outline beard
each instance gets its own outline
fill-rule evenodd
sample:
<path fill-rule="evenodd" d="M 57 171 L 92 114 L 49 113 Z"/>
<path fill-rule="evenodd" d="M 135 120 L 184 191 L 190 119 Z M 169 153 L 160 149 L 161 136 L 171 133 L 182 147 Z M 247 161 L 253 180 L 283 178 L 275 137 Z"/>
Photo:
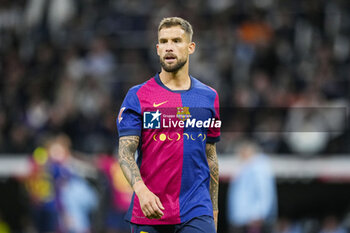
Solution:
<path fill-rule="evenodd" d="M 167 72 L 175 73 L 179 70 L 186 64 L 187 60 L 188 59 L 183 60 L 179 60 L 174 64 L 170 64 L 170 65 L 166 63 L 165 62 L 163 58 L 162 60 L 161 58 L 160 63 L 163 69 Z"/>

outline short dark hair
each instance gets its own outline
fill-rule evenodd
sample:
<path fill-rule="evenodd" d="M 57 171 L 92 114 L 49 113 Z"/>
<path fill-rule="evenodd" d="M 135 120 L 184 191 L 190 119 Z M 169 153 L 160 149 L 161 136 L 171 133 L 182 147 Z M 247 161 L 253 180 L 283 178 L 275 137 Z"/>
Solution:
<path fill-rule="evenodd" d="M 188 35 L 190 39 L 190 41 L 192 41 L 193 31 L 191 24 L 186 20 L 182 18 L 178 17 L 166 17 L 168 18 L 163 18 L 160 23 L 158 29 L 158 33 L 161 29 L 166 28 L 167 28 L 175 26 L 180 26 Z"/>

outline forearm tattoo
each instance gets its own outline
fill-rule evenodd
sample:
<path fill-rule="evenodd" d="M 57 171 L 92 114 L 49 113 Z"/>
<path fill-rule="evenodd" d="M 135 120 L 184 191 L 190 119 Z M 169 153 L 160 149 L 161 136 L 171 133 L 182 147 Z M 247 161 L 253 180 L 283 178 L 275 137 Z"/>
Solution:
<path fill-rule="evenodd" d="M 129 183 L 132 187 L 137 181 L 142 180 L 139 169 L 137 165 L 134 157 L 139 143 L 139 137 L 137 136 L 124 136 L 119 139 L 119 153 L 118 157 L 121 168 L 122 169 L 125 176 Z"/>
<path fill-rule="evenodd" d="M 206 152 L 208 163 L 210 170 L 210 178 L 211 176 L 210 183 L 210 193 L 213 206 L 213 210 L 216 211 L 218 210 L 218 198 L 219 180 L 219 176 L 218 161 L 216 151 L 216 147 L 215 143 L 207 143 L 206 146 Z"/>

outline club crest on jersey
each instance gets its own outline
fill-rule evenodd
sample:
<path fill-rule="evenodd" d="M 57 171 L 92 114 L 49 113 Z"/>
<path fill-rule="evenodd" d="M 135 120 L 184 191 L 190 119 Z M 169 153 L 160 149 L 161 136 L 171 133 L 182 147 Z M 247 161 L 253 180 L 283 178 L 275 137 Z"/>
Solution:
<path fill-rule="evenodd" d="M 156 112 L 144 112 L 143 117 L 143 128 L 146 129 L 160 129 L 161 127 L 161 114 L 158 109 Z"/>
<path fill-rule="evenodd" d="M 191 116 L 189 111 L 189 107 L 177 107 L 177 112 L 176 117 L 182 121 L 184 121 L 190 118 Z"/>

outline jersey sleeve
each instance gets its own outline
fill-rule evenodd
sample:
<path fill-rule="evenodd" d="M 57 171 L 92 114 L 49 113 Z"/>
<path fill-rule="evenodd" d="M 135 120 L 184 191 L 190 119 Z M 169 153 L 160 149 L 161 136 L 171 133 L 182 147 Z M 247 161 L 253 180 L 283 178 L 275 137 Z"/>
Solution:
<path fill-rule="evenodd" d="M 207 142 L 212 143 L 214 143 L 220 141 L 220 127 L 211 127 L 208 129 L 207 136 Z M 216 120 L 220 120 L 219 107 L 219 97 L 215 90 L 215 92 L 216 94 L 214 102 L 214 112 L 213 116 L 215 119 Z"/>
<path fill-rule="evenodd" d="M 117 119 L 117 125 L 119 137 L 126 136 L 141 136 L 142 122 L 142 118 L 140 102 L 136 93 L 137 93 L 138 88 L 133 87 L 129 90 L 125 98 L 119 111 L 119 113 Z"/>

